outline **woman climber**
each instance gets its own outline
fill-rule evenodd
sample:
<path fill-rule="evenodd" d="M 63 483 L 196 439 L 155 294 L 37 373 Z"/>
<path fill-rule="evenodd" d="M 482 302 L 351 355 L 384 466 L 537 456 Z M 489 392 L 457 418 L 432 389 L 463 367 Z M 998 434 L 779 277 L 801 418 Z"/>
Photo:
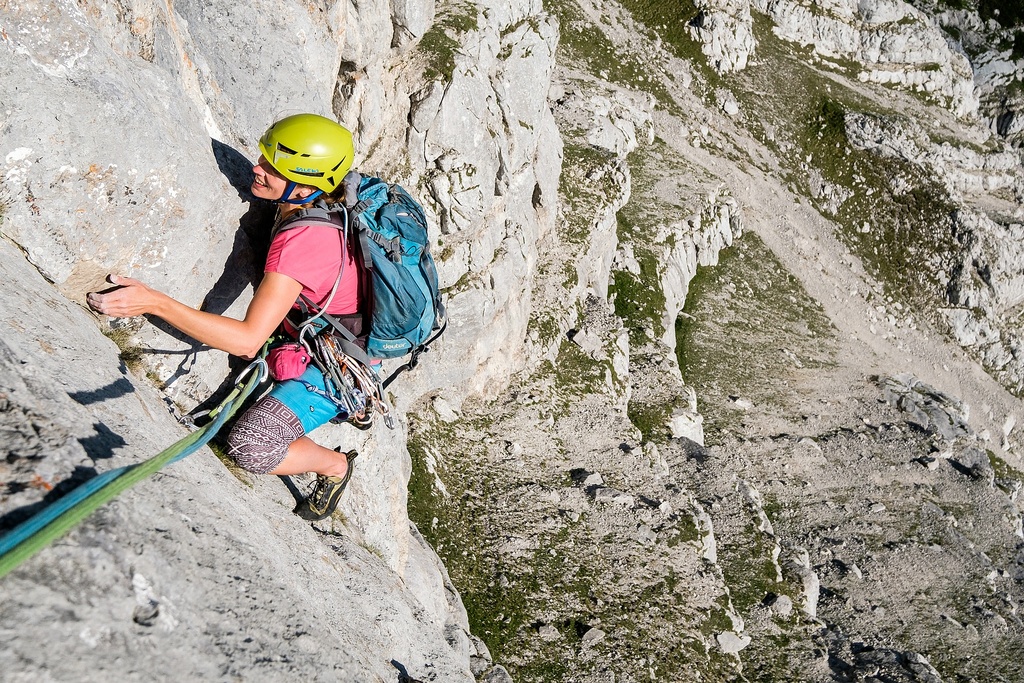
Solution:
<path fill-rule="evenodd" d="M 252 195 L 278 204 L 278 218 L 265 265 L 265 273 L 242 320 L 196 310 L 131 278 L 111 274 L 109 281 L 118 287 L 105 293 L 88 293 L 89 307 L 114 318 L 153 314 L 201 343 L 246 358 L 257 355 L 265 342 L 280 327 L 295 333 L 295 327 L 285 320 L 302 296 L 336 318 L 357 337 L 361 333 L 365 286 L 345 232 L 321 221 L 292 221 L 286 230 L 277 230 L 282 221 L 319 198 L 340 204 L 347 188 L 354 194 L 352 181 L 344 182 L 352 165 L 354 152 L 351 132 L 329 119 L 309 113 L 284 118 L 271 126 L 258 141 L 262 154 L 253 169 Z M 320 446 L 307 436 L 313 429 L 339 416 L 341 410 L 332 385 L 312 363 L 296 378 L 276 382 L 272 390 L 244 413 L 228 435 L 228 453 L 243 468 L 254 473 L 284 475 L 312 472 L 318 475 L 310 495 L 296 506 L 295 513 L 307 520 L 320 520 L 332 514 L 351 476 L 355 451 L 343 453 Z"/>

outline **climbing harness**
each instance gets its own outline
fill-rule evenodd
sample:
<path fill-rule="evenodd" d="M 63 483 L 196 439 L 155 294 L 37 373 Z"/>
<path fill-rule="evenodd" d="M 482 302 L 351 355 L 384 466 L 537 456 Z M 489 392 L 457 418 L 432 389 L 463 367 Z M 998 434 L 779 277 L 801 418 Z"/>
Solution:
<path fill-rule="evenodd" d="M 330 421 L 337 423 L 347 422 L 364 429 L 369 427 L 375 414 L 380 413 L 389 429 L 393 429 L 395 425 L 390 406 L 384 392 L 385 385 L 373 368 L 372 361 L 365 356 L 355 344 L 349 345 L 335 331 L 342 330 L 351 335 L 335 318 L 322 312 L 315 317 L 323 320 L 317 325 L 306 323 L 300 324 L 297 340 L 290 343 L 298 345 L 307 352 L 311 363 L 322 372 L 326 391 L 306 381 L 300 375 L 294 378 L 310 391 L 331 401 L 339 411 L 339 415 Z M 360 357 L 353 357 L 350 351 L 360 351 Z"/>
<path fill-rule="evenodd" d="M 345 352 L 337 336 L 330 334 L 315 337 L 318 352 L 313 357 L 322 365 L 321 369 L 324 373 L 339 390 L 339 395 L 346 406 L 347 419 L 359 427 L 369 423 L 375 413 L 380 413 L 389 429 L 393 429 L 395 425 L 390 406 L 385 396 L 381 380 L 373 369 Z"/>
<path fill-rule="evenodd" d="M 322 372 L 326 382 L 336 390 L 336 395 L 326 394 L 344 415 L 339 421 L 348 421 L 361 428 L 368 426 L 375 413 L 381 413 L 389 430 L 396 426 L 384 391 L 401 373 L 415 368 L 421 354 L 429 350 L 430 345 L 445 331 L 447 324 L 446 318 L 430 337 L 411 351 L 407 362 L 393 369 L 385 379 L 377 373 L 381 365 L 368 357 L 359 344 L 356 336 L 335 317 L 325 313 L 321 307 L 315 318 L 323 322 L 318 325 L 301 324 L 299 340 L 309 352 L 313 362 Z M 306 313 L 316 309 L 315 304 L 301 296 L 302 311 Z M 323 392 L 304 382 L 309 390 L 319 394 Z M 313 329 L 319 330 L 307 339 L 306 335 Z"/>
<path fill-rule="evenodd" d="M 89 516 L 92 512 L 124 491 L 168 465 L 183 459 L 208 443 L 261 383 L 267 379 L 266 346 L 263 351 L 239 376 L 232 390 L 222 403 L 208 413 L 211 421 L 155 456 L 142 462 L 108 471 L 84 483 L 66 495 L 50 504 L 22 523 L 0 536 L 0 579 L 36 553 L 65 534 Z"/>

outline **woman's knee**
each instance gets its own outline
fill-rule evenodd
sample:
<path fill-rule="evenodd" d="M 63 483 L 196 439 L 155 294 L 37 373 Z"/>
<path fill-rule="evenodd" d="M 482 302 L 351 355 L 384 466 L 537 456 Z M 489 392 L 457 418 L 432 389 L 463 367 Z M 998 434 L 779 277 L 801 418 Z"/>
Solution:
<path fill-rule="evenodd" d="M 228 436 L 228 453 L 242 469 L 259 474 L 266 474 L 277 468 L 286 457 L 289 445 L 304 434 L 301 423 L 291 410 L 277 399 L 267 396 L 244 413 L 234 425 Z"/>

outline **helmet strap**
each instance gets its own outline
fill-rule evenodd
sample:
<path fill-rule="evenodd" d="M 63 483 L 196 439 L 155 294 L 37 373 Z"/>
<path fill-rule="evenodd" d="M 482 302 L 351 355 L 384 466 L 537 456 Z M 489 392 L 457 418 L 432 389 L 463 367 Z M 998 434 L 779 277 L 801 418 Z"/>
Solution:
<path fill-rule="evenodd" d="M 317 190 L 309 196 L 300 198 L 289 198 L 289 196 L 299 184 L 293 181 L 289 181 L 280 198 L 275 202 L 297 205 L 304 204 L 313 200 L 323 194 L 323 190 Z"/>

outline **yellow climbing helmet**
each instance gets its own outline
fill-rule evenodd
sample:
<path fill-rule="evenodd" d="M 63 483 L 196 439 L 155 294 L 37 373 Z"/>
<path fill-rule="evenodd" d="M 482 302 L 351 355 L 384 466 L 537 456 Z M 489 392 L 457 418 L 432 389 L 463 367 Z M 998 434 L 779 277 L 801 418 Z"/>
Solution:
<path fill-rule="evenodd" d="M 351 132 L 333 120 L 314 114 L 299 114 L 284 118 L 270 126 L 260 139 L 259 146 L 263 155 L 280 174 L 294 183 L 313 186 L 326 193 L 331 193 L 341 184 L 342 180 L 353 164 L 354 148 Z"/>

